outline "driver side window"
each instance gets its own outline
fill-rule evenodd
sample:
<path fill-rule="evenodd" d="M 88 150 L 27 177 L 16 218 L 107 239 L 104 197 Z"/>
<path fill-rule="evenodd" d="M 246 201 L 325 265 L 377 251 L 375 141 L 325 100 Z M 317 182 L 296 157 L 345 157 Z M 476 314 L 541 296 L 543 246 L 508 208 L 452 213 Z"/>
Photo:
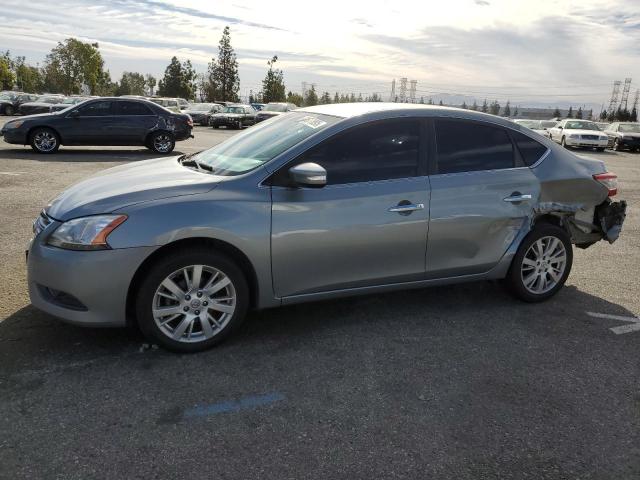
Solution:
<path fill-rule="evenodd" d="M 112 108 L 111 110 L 112 102 L 110 101 L 96 101 L 98 102 L 93 102 L 78 109 L 79 115 L 84 117 L 93 116 L 107 116 L 112 114 Z"/>

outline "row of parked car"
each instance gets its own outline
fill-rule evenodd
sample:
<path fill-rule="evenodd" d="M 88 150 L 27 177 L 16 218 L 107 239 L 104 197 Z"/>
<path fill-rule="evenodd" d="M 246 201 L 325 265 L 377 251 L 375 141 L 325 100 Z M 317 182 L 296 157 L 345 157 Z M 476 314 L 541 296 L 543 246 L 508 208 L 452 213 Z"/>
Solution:
<path fill-rule="evenodd" d="M 579 119 L 544 120 L 517 119 L 513 121 L 559 143 L 566 148 L 589 148 L 604 151 L 607 147 L 617 151 L 626 150 L 640 152 L 640 122 L 623 122 L 605 123 Z"/>
<path fill-rule="evenodd" d="M 223 127 L 240 129 L 246 126 L 249 126 L 298 108 L 294 103 L 274 102 L 266 104 L 230 104 L 222 103 L 198 103 L 190 105 L 184 112 L 188 114 L 192 117 L 194 124 L 209 126 L 216 128 Z"/>

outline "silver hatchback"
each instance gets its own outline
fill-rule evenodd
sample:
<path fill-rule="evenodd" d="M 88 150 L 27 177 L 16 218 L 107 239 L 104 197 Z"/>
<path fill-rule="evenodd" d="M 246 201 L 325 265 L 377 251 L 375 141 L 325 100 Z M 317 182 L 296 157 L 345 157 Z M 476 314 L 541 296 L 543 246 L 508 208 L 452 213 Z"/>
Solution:
<path fill-rule="evenodd" d="M 134 321 L 150 340 L 175 351 L 199 351 L 220 342 L 237 328 L 249 310 L 342 296 L 500 278 L 516 297 L 532 303 L 550 298 L 562 287 L 572 267 L 572 243 L 583 249 L 603 239 L 613 242 L 620 233 L 627 204 L 610 200 L 616 193 L 616 177 L 599 161 L 584 160 L 525 128 L 491 115 L 457 109 L 398 104 L 358 103 L 303 108 L 262 123 L 210 149 L 196 154 L 138 162 L 110 169 L 70 187 L 45 208 L 33 226 L 35 234 L 28 251 L 28 284 L 33 305 L 68 322 L 91 326 L 121 326 Z"/>

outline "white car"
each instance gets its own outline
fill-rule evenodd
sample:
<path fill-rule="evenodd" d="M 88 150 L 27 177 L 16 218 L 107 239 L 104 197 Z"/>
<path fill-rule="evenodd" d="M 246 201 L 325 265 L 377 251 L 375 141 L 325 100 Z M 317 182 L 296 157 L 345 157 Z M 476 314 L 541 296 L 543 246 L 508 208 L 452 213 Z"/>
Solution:
<path fill-rule="evenodd" d="M 567 148 L 572 147 L 578 147 L 595 148 L 599 151 L 604 151 L 608 144 L 608 137 L 594 122 L 585 120 L 573 119 L 566 119 L 561 121 L 555 126 L 548 130 L 549 138 Z"/>
<path fill-rule="evenodd" d="M 516 119 L 512 121 L 529 129 L 543 136 L 548 137 L 548 128 L 555 126 L 557 122 L 553 121 L 541 120 L 520 119 Z"/>

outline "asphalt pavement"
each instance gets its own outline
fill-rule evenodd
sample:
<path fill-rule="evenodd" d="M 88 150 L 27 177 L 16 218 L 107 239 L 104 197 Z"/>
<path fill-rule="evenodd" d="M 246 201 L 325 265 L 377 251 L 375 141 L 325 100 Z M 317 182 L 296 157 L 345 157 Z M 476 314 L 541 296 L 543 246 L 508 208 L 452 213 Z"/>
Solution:
<path fill-rule="evenodd" d="M 608 152 L 584 154 L 602 160 L 620 177 L 620 195 L 631 204 L 621 237 L 613 246 L 603 242 L 575 253 L 573 268 L 565 289 L 550 301 L 532 306 L 509 297 L 497 282 L 485 282 L 305 304 L 252 313 L 237 336 L 213 350 L 194 355 L 176 355 L 149 346 L 136 331 L 125 329 L 84 329 L 63 324 L 30 306 L 26 289 L 24 249 L 31 235 L 31 223 L 45 204 L 68 185 L 110 166 L 154 157 L 147 149 L 62 147 L 58 155 L 38 156 L 30 148 L 0 144 L 0 479 L 146 479 L 150 478 L 293 479 L 561 479 L 628 480 L 640 478 L 640 330 L 621 333 L 616 327 L 633 324 L 640 311 L 640 154 Z M 196 127 L 195 138 L 178 144 L 175 152 L 191 153 L 218 143 L 235 132 Z"/>

